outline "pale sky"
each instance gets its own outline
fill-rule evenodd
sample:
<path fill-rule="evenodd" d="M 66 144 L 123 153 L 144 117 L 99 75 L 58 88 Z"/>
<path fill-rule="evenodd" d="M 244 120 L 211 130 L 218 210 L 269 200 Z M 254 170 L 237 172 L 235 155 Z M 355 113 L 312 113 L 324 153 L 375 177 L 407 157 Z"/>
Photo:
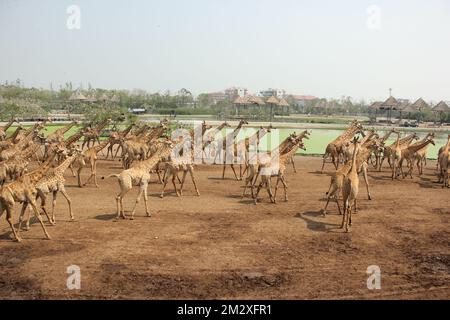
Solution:
<path fill-rule="evenodd" d="M 54 88 L 70 80 L 75 85 L 91 83 L 93 87 L 116 89 L 144 89 L 152 92 L 187 88 L 195 94 L 222 90 L 230 86 L 243 86 L 254 92 L 270 87 L 283 89 L 294 94 L 310 94 L 326 98 L 345 95 L 369 100 L 386 98 L 391 86 L 395 97 L 414 99 L 422 96 L 427 100 L 450 100 L 450 0 L 344 0 L 340 1 L 266 0 L 168 0 L 161 1 L 61 0 L 0 0 L 0 81 L 22 79 L 26 86 L 48 87 L 52 81 Z M 69 15 L 66 11 L 71 4 L 80 7 L 80 30 L 68 30 L 66 23 Z"/>

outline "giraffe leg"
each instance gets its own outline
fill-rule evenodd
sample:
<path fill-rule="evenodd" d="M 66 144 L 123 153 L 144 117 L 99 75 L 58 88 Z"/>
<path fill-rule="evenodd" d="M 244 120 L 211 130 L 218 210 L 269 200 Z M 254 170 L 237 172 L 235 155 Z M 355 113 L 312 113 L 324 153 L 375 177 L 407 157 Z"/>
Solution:
<path fill-rule="evenodd" d="M 226 163 L 224 163 L 223 166 L 222 179 L 226 178 L 225 177 Z"/>
<path fill-rule="evenodd" d="M 276 203 L 276 202 L 277 195 L 278 185 L 281 179 L 280 174 L 277 175 L 277 180 L 275 185 L 274 196 L 274 203 Z"/>
<path fill-rule="evenodd" d="M 200 196 L 200 193 L 197 187 L 197 185 L 195 179 L 194 170 L 192 166 L 189 166 L 189 167 L 188 171 L 189 169 L 190 174 L 194 187 L 196 191 L 197 196 Z"/>
<path fill-rule="evenodd" d="M 13 233 L 15 241 L 20 242 L 21 240 L 20 236 L 19 235 L 16 231 L 12 222 L 12 205 L 11 207 L 8 203 L 5 208 L 1 207 L 0 208 L 0 215 L 2 214 L 4 209 L 6 210 L 6 219 Z M 2 206 L 1 204 L 0 202 L 0 206 Z"/>
<path fill-rule="evenodd" d="M 288 201 L 287 188 L 287 184 L 285 180 L 284 175 L 281 175 L 281 181 L 283 185 L 284 189 L 284 195 L 286 203 Z"/>
<path fill-rule="evenodd" d="M 137 206 L 140 201 L 141 198 L 143 194 L 147 192 L 147 185 L 149 185 L 145 182 L 141 183 L 139 192 L 135 202 L 135 204 L 132 210 L 130 220 L 134 220 L 134 216 L 136 209 Z"/>
<path fill-rule="evenodd" d="M 323 215 L 326 216 L 327 212 L 327 208 L 329 204 L 331 198 L 334 197 L 337 189 L 335 185 L 333 184 L 331 184 L 330 186 L 330 190 L 333 186 L 333 189 L 327 193 L 328 195 L 327 202 L 325 206 L 322 210 Z"/>
<path fill-rule="evenodd" d="M 46 237 L 46 238 L 50 240 L 51 238 L 47 231 L 40 215 L 37 209 L 36 203 L 35 202 L 33 198 L 29 199 L 29 201 L 34 213 L 38 220 L 43 230 L 44 234 Z"/>
<path fill-rule="evenodd" d="M 164 193 L 166 186 L 168 182 L 169 174 L 167 174 L 168 170 L 167 168 L 164 173 L 163 180 L 163 186 L 162 191 L 160 197 L 161 198 L 165 197 L 164 196 Z"/>
<path fill-rule="evenodd" d="M 339 193 L 338 191 L 335 195 L 335 198 L 334 196 L 338 210 L 339 215 L 342 215 L 342 211 L 339 203 Z"/>
<path fill-rule="evenodd" d="M 341 226 L 341 229 L 344 228 L 346 219 L 347 212 L 348 200 L 344 200 L 343 207 L 343 214 Z"/>
<path fill-rule="evenodd" d="M 91 172 L 89 177 L 85 182 L 83 185 L 86 186 L 91 180 L 93 177 L 95 181 L 95 177 L 96 175 L 95 172 L 95 160 L 92 160 L 90 164 L 90 166 Z"/>
<path fill-rule="evenodd" d="M 173 172 L 172 177 L 172 183 L 174 187 L 175 192 L 178 198 L 180 195 L 180 194 L 178 190 L 177 191 L 176 183 L 175 181 L 178 176 L 177 177 L 177 172 L 175 172 L 177 171 Z"/>
<path fill-rule="evenodd" d="M 293 156 L 291 159 L 294 173 L 297 173 L 295 165 L 295 161 Z"/>
<path fill-rule="evenodd" d="M 75 177 L 76 177 L 76 175 L 73 169 L 72 163 L 69 167 L 69 168 L 71 171 L 72 176 Z"/>
<path fill-rule="evenodd" d="M 261 181 L 257 188 L 254 199 L 254 204 L 256 205 L 257 203 L 258 195 L 262 186 L 264 183 L 265 182 Z"/>
<path fill-rule="evenodd" d="M 249 182 L 250 184 L 253 179 L 253 176 L 250 175 L 250 171 L 249 170 L 249 174 L 245 180 L 245 183 L 243 193 L 241 198 L 244 198 L 246 193 L 246 189 L 247 189 Z M 252 195 L 253 197 L 253 193 L 252 191 Z"/>
<path fill-rule="evenodd" d="M 74 221 L 75 219 L 72 210 L 71 204 L 71 200 L 68 195 L 66 191 L 64 186 L 63 186 L 59 188 L 59 190 L 63 196 L 64 196 L 67 201 L 69 207 L 70 221 Z"/>
<path fill-rule="evenodd" d="M 272 192 L 271 185 L 271 179 L 269 176 L 266 182 L 266 185 L 267 191 L 269 195 L 270 202 L 272 203 L 276 203 L 276 200 Z"/>
<path fill-rule="evenodd" d="M 151 217 L 151 214 L 148 208 L 148 200 L 147 187 L 146 187 L 143 195 L 144 199 L 144 202 L 145 206 L 146 214 L 147 217 Z"/>
<path fill-rule="evenodd" d="M 81 182 L 81 172 L 83 168 L 83 167 L 81 164 L 77 171 L 77 175 L 78 185 L 81 189 L 83 186 Z"/>
<path fill-rule="evenodd" d="M 183 174 L 179 190 L 180 195 L 182 195 L 183 189 L 183 188 L 185 181 L 187 173 L 187 170 L 183 170 Z"/>
<path fill-rule="evenodd" d="M 99 188 L 98 181 L 97 181 L 96 166 L 97 162 L 98 161 L 94 160 L 94 169 L 93 173 L 94 177 L 94 183 L 97 188 Z"/>
<path fill-rule="evenodd" d="M 240 180 L 237 175 L 233 164 L 230 165 L 233 172 L 236 180 L 239 181 Z"/>
<path fill-rule="evenodd" d="M 19 222 L 17 230 L 17 235 L 19 235 L 23 221 L 23 218 L 27 207 L 27 203 L 25 202 L 24 202 L 21 208 L 21 211 L 19 217 Z"/>
<path fill-rule="evenodd" d="M 367 172 L 367 168 L 364 164 L 362 170 L 367 192 L 368 200 L 372 200 L 372 198 L 370 192 L 368 178 Z"/>
<path fill-rule="evenodd" d="M 321 171 L 322 174 L 323 172 L 326 160 L 327 156 L 328 158 L 328 153 L 325 153 L 323 157 L 323 161 Z"/>

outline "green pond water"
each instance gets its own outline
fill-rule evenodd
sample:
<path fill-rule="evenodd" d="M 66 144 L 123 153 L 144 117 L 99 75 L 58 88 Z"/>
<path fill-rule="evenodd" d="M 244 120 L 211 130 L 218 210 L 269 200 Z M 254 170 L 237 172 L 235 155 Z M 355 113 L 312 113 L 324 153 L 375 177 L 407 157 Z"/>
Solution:
<path fill-rule="evenodd" d="M 297 154 L 323 154 L 327 144 L 341 134 L 345 130 L 315 129 L 308 129 L 311 135 L 309 140 L 304 140 L 307 151 L 299 150 Z M 278 130 L 278 140 L 275 133 L 272 138 L 270 134 L 266 135 L 262 140 L 260 145 L 262 150 L 271 150 L 294 131 L 298 133 L 304 130 L 300 128 L 283 128 Z M 437 133 L 434 140 L 436 145 L 429 145 L 427 152 L 427 157 L 431 159 L 436 159 L 439 148 L 447 143 L 447 133 Z M 258 129 L 254 128 L 254 129 L 241 130 L 241 131 L 237 139 L 241 139 L 254 133 Z M 48 135 L 62 126 L 52 125 L 54 126 L 47 126 L 44 135 Z M 73 128 L 65 134 L 66 138 L 78 131 L 78 128 Z M 233 129 L 222 130 L 222 134 L 231 133 Z M 388 140 L 387 144 L 394 142 L 395 135 L 391 135 L 392 138 Z M 424 137 L 427 133 L 418 133 L 419 137 Z M 9 135 L 15 129 L 11 127 L 8 131 Z M 384 135 L 384 131 L 377 131 L 380 136 Z M 401 135 L 403 136 L 410 133 L 406 132 Z"/>

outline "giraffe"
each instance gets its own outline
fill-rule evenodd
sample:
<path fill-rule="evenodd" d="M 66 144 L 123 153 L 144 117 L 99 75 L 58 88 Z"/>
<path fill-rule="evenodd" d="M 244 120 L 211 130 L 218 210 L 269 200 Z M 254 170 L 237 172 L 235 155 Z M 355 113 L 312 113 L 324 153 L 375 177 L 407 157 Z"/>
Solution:
<path fill-rule="evenodd" d="M 309 139 L 310 134 L 311 133 L 306 130 L 305 130 L 297 136 L 297 139 L 300 139 L 301 142 L 304 139 Z M 287 159 L 287 163 L 291 163 L 293 168 L 294 173 L 297 173 L 295 166 L 295 160 L 294 162 L 295 153 L 292 153 L 290 157 L 290 158 Z"/>
<path fill-rule="evenodd" d="M 254 146 L 256 152 L 260 143 L 260 139 L 264 137 L 266 134 L 271 132 L 272 126 L 271 124 L 267 128 L 260 126 L 259 130 L 252 135 L 253 136 L 246 137 L 239 141 L 233 144 L 233 155 L 235 159 L 239 159 L 239 179 L 237 180 L 242 180 L 243 176 L 247 170 L 248 166 L 248 161 L 250 154 L 250 146 Z M 242 171 L 242 164 L 246 167 Z M 232 167 L 234 172 L 233 164 L 229 165 Z"/>
<path fill-rule="evenodd" d="M 280 156 L 278 173 L 277 174 L 277 181 L 275 185 L 275 189 L 273 199 L 275 204 L 276 202 L 276 198 L 278 187 L 280 180 L 284 188 L 284 199 L 287 203 L 288 199 L 287 192 L 287 184 L 285 178 L 285 174 L 287 162 L 288 160 L 293 158 L 293 157 L 299 148 L 300 149 L 307 151 L 301 140 L 299 140 L 299 141 L 294 147 L 284 154 Z"/>
<path fill-rule="evenodd" d="M 19 124 L 16 128 L 16 129 L 11 136 L 6 138 L 4 141 L 0 141 L 0 150 L 2 150 L 10 147 L 18 142 L 18 140 L 16 140 L 19 135 L 20 132 L 24 130 L 24 128 L 20 125 Z"/>
<path fill-rule="evenodd" d="M 445 187 L 449 188 L 450 186 L 449 176 L 450 162 L 450 135 L 449 133 L 447 144 L 441 148 L 442 150 L 439 155 L 439 159 L 438 159 L 440 171 L 439 174 L 439 179 L 438 183 L 442 183 L 442 188 L 446 188 Z"/>
<path fill-rule="evenodd" d="M 6 219 L 12 230 L 14 238 L 17 242 L 22 241 L 19 234 L 20 230 L 15 230 L 11 220 L 15 202 L 19 202 L 23 203 L 20 216 L 22 216 L 28 204 L 30 204 L 33 210 L 35 215 L 39 222 L 47 239 L 51 239 L 51 238 L 47 231 L 38 211 L 35 198 L 36 196 L 36 185 L 39 181 L 47 172 L 50 168 L 53 161 L 56 156 L 56 153 L 51 156 L 39 167 L 31 172 L 26 174 L 15 181 L 5 184 L 0 190 L 0 218 L 6 210 Z"/>
<path fill-rule="evenodd" d="M 45 126 L 49 121 L 51 124 L 52 120 L 51 118 L 48 118 L 41 122 L 36 122 L 34 125 L 27 129 L 20 131 L 15 139 L 15 143 L 16 143 L 34 132 L 39 132 L 44 129 L 46 131 Z"/>
<path fill-rule="evenodd" d="M 4 141 L 5 140 L 7 136 L 6 131 L 11 127 L 13 123 L 17 122 L 20 126 L 20 124 L 17 118 L 14 118 L 12 117 L 9 122 L 4 125 L 5 126 L 0 126 L 0 141 Z"/>
<path fill-rule="evenodd" d="M 114 160 L 117 155 L 119 151 L 119 149 L 123 149 L 121 144 L 123 139 L 128 136 L 132 129 L 135 125 L 135 123 L 131 123 L 127 128 L 122 131 L 117 132 L 113 132 L 109 135 L 111 140 L 109 145 L 108 146 L 106 157 L 107 160 L 110 153 L 113 160 Z M 113 149 L 115 144 L 119 145 L 118 146 L 114 155 L 113 154 Z"/>
<path fill-rule="evenodd" d="M 395 149 L 397 144 L 397 140 L 388 146 L 383 148 L 383 155 L 379 164 L 379 171 L 381 172 L 382 165 L 385 159 L 387 158 L 389 165 L 392 170 L 392 164 L 393 158 L 395 155 Z M 413 140 L 417 140 L 418 138 L 417 134 L 413 133 L 401 139 L 399 137 L 398 140 L 400 150 L 405 148 L 411 144 Z M 399 135 L 400 131 L 394 132 Z"/>
<path fill-rule="evenodd" d="M 406 148 L 401 150 L 401 157 L 399 163 L 400 170 L 402 177 L 403 178 L 405 178 L 409 173 L 409 175 L 412 180 L 412 173 L 414 166 L 414 162 L 416 153 L 423 149 L 426 149 L 427 147 L 430 143 L 434 145 L 435 145 L 434 141 L 431 138 L 427 137 L 427 138 L 420 142 L 413 145 L 411 145 Z M 409 169 L 407 173 L 405 174 L 404 174 L 402 166 L 404 160 L 405 161 L 406 161 Z M 417 166 L 420 174 L 420 167 L 418 162 Z M 421 161 L 419 157 L 419 162 Z"/>
<path fill-rule="evenodd" d="M 359 146 L 357 137 L 353 142 L 355 145 L 353 153 L 352 164 L 349 174 L 344 178 L 343 187 L 343 217 L 341 225 L 341 229 L 345 227 L 345 231 L 348 232 L 352 222 L 351 217 L 353 209 L 356 213 L 357 202 L 357 198 L 359 190 L 359 178 L 357 170 L 356 160 L 356 156 L 359 151 Z"/>
<path fill-rule="evenodd" d="M 360 125 L 356 119 L 351 124 L 351 126 L 333 141 L 327 145 L 323 158 L 323 162 L 321 172 L 323 173 L 324 166 L 327 158 L 331 156 L 332 162 L 337 170 L 338 169 L 339 163 L 339 158 L 342 151 L 342 147 L 345 142 L 351 139 L 358 133 L 364 132 L 361 123 Z"/>
<path fill-rule="evenodd" d="M 99 187 L 97 180 L 96 167 L 97 162 L 98 158 L 98 153 L 106 147 L 110 143 L 110 139 L 107 139 L 94 146 L 89 148 L 82 153 L 82 157 L 79 157 L 77 161 L 73 163 L 78 167 L 77 172 L 78 182 L 78 186 L 81 188 L 89 183 L 92 178 L 94 179 L 94 183 L 97 188 Z M 81 172 L 84 167 L 89 162 L 91 172 L 89 177 L 83 185 L 81 183 Z"/>
<path fill-rule="evenodd" d="M 39 131 L 37 130 L 33 130 L 33 132 L 29 134 L 21 140 L 16 144 L 13 145 L 9 148 L 5 149 L 0 152 L 0 161 L 9 160 L 7 159 L 13 158 L 16 154 L 20 152 L 32 143 L 33 141 L 37 136 Z"/>
<path fill-rule="evenodd" d="M 378 140 L 381 145 L 379 149 L 376 149 L 374 152 L 375 161 L 374 165 L 372 161 L 372 163 L 375 169 L 376 169 L 379 167 L 379 163 L 381 162 L 382 153 L 383 153 L 384 146 L 386 142 L 392 134 L 397 132 L 399 131 L 394 128 L 393 128 L 386 132 L 384 136 L 378 139 Z"/>
<path fill-rule="evenodd" d="M 163 182 L 163 186 L 162 191 L 160 197 L 163 198 L 165 189 L 170 176 L 176 194 L 178 197 L 182 195 L 184 185 L 187 173 L 189 173 L 191 177 L 197 196 L 201 196 L 200 195 L 196 182 L 194 174 L 194 168 L 192 159 L 192 155 L 184 155 L 172 158 L 168 161 L 164 163 L 165 167 L 165 171 Z M 177 190 L 175 180 L 178 176 L 178 172 L 183 172 L 183 175 L 180 186 L 179 191 Z"/>
<path fill-rule="evenodd" d="M 111 122 L 111 118 L 108 118 L 98 124 L 95 128 L 91 128 L 87 127 L 84 132 L 84 140 L 82 144 L 82 150 L 86 144 L 87 148 L 91 147 L 90 146 L 91 141 L 93 146 L 97 140 L 99 144 L 100 142 L 100 132 Z"/>
<path fill-rule="evenodd" d="M 417 151 L 414 155 L 414 159 L 416 162 L 417 168 L 418 166 L 419 175 L 420 177 L 423 173 L 423 167 L 427 165 L 427 155 L 428 145 L 423 148 Z M 435 133 L 433 132 L 429 132 L 423 139 L 417 142 L 410 145 L 411 146 L 413 146 L 425 141 L 428 139 L 434 139 L 435 137 Z"/>
<path fill-rule="evenodd" d="M 37 144 L 33 144 L 33 145 L 15 155 L 13 158 L 0 162 L 0 185 L 3 185 L 8 177 L 12 180 L 16 180 L 26 172 L 31 157 L 36 153 L 40 146 Z"/>
<path fill-rule="evenodd" d="M 259 174 L 260 167 L 267 167 L 269 162 L 274 162 L 270 157 L 278 156 L 286 153 L 297 144 L 301 142 L 303 138 L 310 134 L 306 130 L 304 132 L 298 135 L 295 132 L 291 134 L 277 147 L 270 152 L 270 156 L 264 153 L 260 154 L 256 154 L 251 157 L 248 162 L 248 172 L 247 176 L 245 180 L 244 190 L 242 196 L 244 199 L 246 192 L 247 188 L 250 184 L 252 198 L 254 198 L 254 190 Z M 266 180 L 264 176 L 264 180 L 262 186 L 265 186 L 269 194 L 271 201 L 273 201 L 273 196 L 271 192 L 270 184 L 270 180 Z"/>
<path fill-rule="evenodd" d="M 148 185 L 150 178 L 150 171 L 153 170 L 162 159 L 168 157 L 171 153 L 173 146 L 171 140 L 166 140 L 162 146 L 148 159 L 138 162 L 134 167 L 124 170 L 119 174 L 112 174 L 106 177 L 106 178 L 114 177 L 118 179 L 119 185 L 121 190 L 116 197 L 117 213 L 117 221 L 121 216 L 124 220 L 126 217 L 124 212 L 123 199 L 127 192 L 132 189 L 133 185 L 140 185 L 140 190 L 133 208 L 130 219 L 133 220 L 137 205 L 140 201 L 140 200 L 143 195 L 145 206 L 146 214 L 149 218 L 151 215 L 148 209 L 148 205 L 147 200 L 148 200 L 147 191 Z"/>
<path fill-rule="evenodd" d="M 66 181 L 64 177 L 64 173 L 67 169 L 71 163 L 77 159 L 81 154 L 81 149 L 72 149 L 68 155 L 68 156 L 59 166 L 55 168 L 51 174 L 44 177 L 36 184 L 36 199 L 41 198 L 41 208 L 47 217 L 50 217 L 46 209 L 46 202 L 47 194 L 52 193 L 53 199 L 52 203 L 51 218 L 49 221 L 50 224 L 54 225 L 56 224 L 55 213 L 55 209 L 57 193 L 59 192 L 63 195 L 66 200 L 68 204 L 69 209 L 70 221 L 75 221 L 74 215 L 72 211 L 71 201 L 65 189 L 65 185 Z M 30 229 L 29 228 L 29 216 L 26 223 L 26 230 Z M 19 220 L 19 225 L 18 229 L 21 230 L 22 217 Z M 81 161 L 85 161 L 82 158 Z"/>
<path fill-rule="evenodd" d="M 344 163 L 348 161 L 352 158 L 354 145 L 352 141 L 348 141 L 343 145 L 343 149 Z M 370 129 L 367 133 L 366 132 L 359 142 L 360 144 L 361 145 L 370 140 L 373 138 L 379 138 L 378 134 L 376 133 L 374 129 Z"/>
<path fill-rule="evenodd" d="M 239 124 L 238 125 L 232 132 L 228 134 L 222 142 L 222 148 L 224 156 L 223 163 L 223 168 L 222 179 L 226 178 L 225 177 L 225 172 L 227 163 L 227 153 L 230 152 L 234 153 L 234 141 L 237 136 L 239 133 L 243 125 L 248 124 L 248 122 L 244 120 L 240 120 Z M 235 176 L 236 180 L 239 180 L 235 171 L 234 166 L 235 165 L 231 164 L 231 167 Z M 217 157 L 219 153 L 220 152 L 216 153 L 216 159 Z M 234 161 L 234 159 L 231 160 Z"/>
<path fill-rule="evenodd" d="M 206 135 L 206 136 L 203 142 L 203 147 L 202 145 L 203 150 L 209 145 L 213 142 L 217 134 L 221 132 L 224 128 L 229 127 L 231 126 L 225 121 L 223 123 L 212 130 L 207 132 Z"/>
<path fill-rule="evenodd" d="M 342 191 L 344 180 L 350 171 L 352 164 L 351 158 L 344 165 L 334 172 L 331 176 L 329 189 L 326 193 L 328 197 L 327 196 L 327 201 L 325 206 L 322 210 L 323 215 L 326 216 L 329 203 L 333 197 L 338 207 L 339 214 L 342 214 L 341 208 L 339 204 L 339 196 Z M 369 185 L 367 173 L 368 163 L 370 157 L 373 151 L 380 148 L 381 144 L 377 139 L 367 141 L 362 145 L 360 145 L 360 148 L 357 154 L 356 165 L 359 175 L 362 171 L 366 187 L 367 192 L 368 200 L 372 200 Z"/>
<path fill-rule="evenodd" d="M 289 150 L 285 150 L 285 153 L 279 155 L 279 149 L 277 150 L 269 156 L 264 154 L 259 164 L 259 168 L 253 183 L 256 187 L 256 183 L 259 175 L 261 177 L 260 182 L 256 190 L 256 193 L 254 199 L 254 203 L 256 206 L 258 199 L 258 195 L 262 187 L 265 186 L 267 191 L 269 195 L 269 198 L 272 203 L 276 203 L 276 193 L 272 194 L 271 187 L 271 176 L 277 176 L 277 185 L 281 181 L 283 185 L 285 194 L 285 201 L 288 201 L 287 196 L 287 186 L 286 182 L 284 178 L 284 173 L 286 169 L 286 163 L 288 158 L 292 156 L 291 152 L 296 152 L 300 146 L 300 148 L 304 148 L 304 147 L 301 141 L 297 139 L 294 140 L 296 141 Z"/>
<path fill-rule="evenodd" d="M 392 177 L 391 175 L 392 180 L 397 179 L 397 174 L 398 176 L 397 170 L 398 162 L 399 162 L 401 158 L 402 148 L 400 142 L 400 133 L 397 133 L 397 139 L 394 147 L 390 149 L 391 151 L 390 159 L 391 157 L 392 159 Z"/>

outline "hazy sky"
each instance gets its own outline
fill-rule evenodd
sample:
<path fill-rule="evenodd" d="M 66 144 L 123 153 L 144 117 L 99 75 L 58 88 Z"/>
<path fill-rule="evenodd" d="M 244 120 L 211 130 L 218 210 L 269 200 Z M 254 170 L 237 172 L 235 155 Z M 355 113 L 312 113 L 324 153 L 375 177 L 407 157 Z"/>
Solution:
<path fill-rule="evenodd" d="M 252 93 L 270 87 L 286 89 L 290 93 L 316 95 L 322 97 L 337 97 L 348 95 L 355 98 L 380 99 L 387 97 L 389 87 L 393 88 L 393 96 L 413 99 L 422 96 L 427 100 L 450 100 L 450 0 L 371 0 L 314 1 L 290 0 L 166 0 L 162 1 L 60 0 L 0 0 L 0 81 L 22 79 L 26 86 L 48 87 L 51 81 L 56 89 L 59 84 L 71 81 L 76 85 L 91 83 L 93 87 L 125 89 L 139 88 L 151 91 L 178 90 L 184 87 L 195 93 L 218 91 L 233 85 L 248 87 Z M 70 5 L 77 5 L 81 12 L 81 29 L 69 30 L 66 24 L 69 15 L 66 11 Z"/>

